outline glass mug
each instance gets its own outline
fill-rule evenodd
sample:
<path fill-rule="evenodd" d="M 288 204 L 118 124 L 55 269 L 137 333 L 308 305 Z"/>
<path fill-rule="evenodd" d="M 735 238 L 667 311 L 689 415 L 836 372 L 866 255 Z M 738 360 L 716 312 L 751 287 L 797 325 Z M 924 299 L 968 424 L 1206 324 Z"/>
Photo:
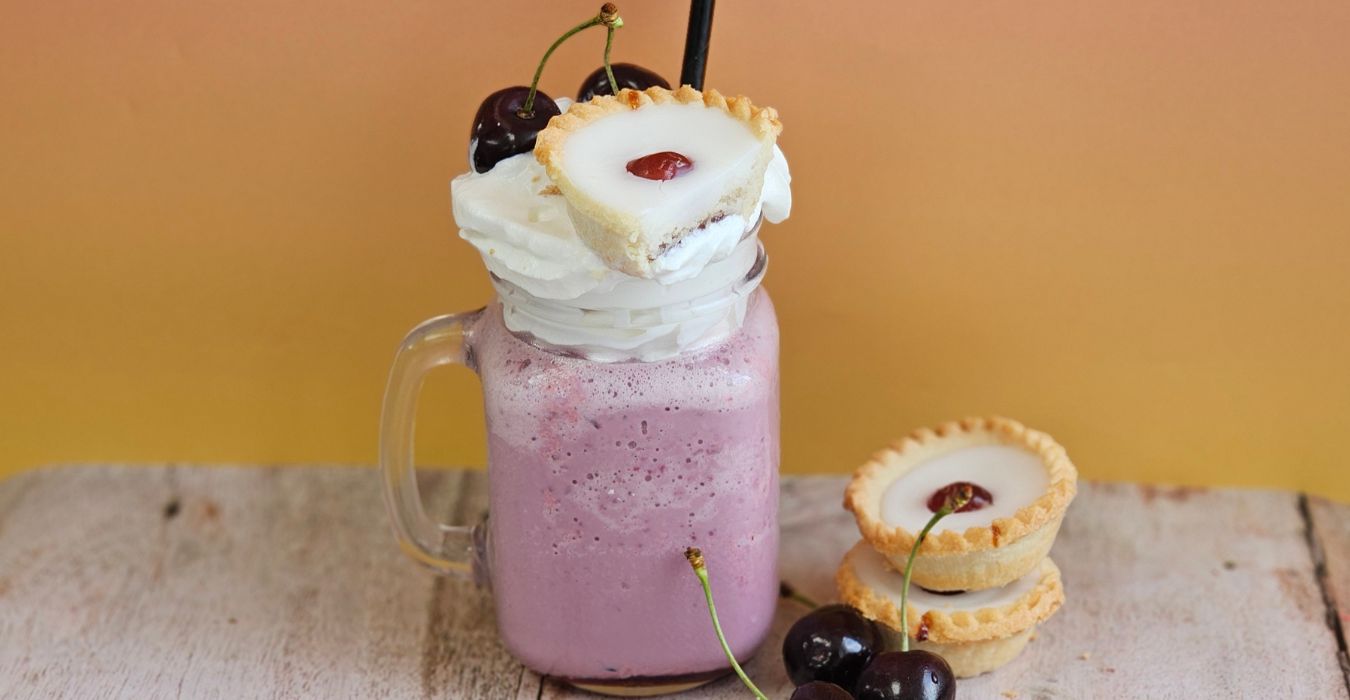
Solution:
<path fill-rule="evenodd" d="M 697 279 L 665 291 L 657 306 L 634 307 L 634 296 L 617 290 L 585 307 L 539 298 L 493 275 L 498 298 L 481 311 L 433 318 L 412 330 L 396 355 L 384 401 L 380 449 L 387 504 L 401 549 L 441 574 L 474 578 L 492 588 L 500 636 L 511 654 L 535 671 L 596 692 L 631 695 L 675 692 L 728 673 L 697 579 L 682 553 L 689 546 L 700 546 L 713 571 L 712 586 L 728 641 L 739 659 L 749 658 L 769 633 L 777 600 L 779 422 L 778 329 L 772 302 L 761 287 L 765 255 L 753 230 L 737 249 L 747 273 L 712 288 Z M 449 363 L 473 369 L 481 379 L 486 413 L 490 517 L 475 528 L 429 520 L 421 503 L 411 459 L 417 394 L 427 371 Z M 569 330 L 598 331 L 621 344 L 631 327 L 724 329 L 709 343 L 652 361 L 610 350 L 604 359 L 507 329 L 522 319 L 565 335 Z"/>

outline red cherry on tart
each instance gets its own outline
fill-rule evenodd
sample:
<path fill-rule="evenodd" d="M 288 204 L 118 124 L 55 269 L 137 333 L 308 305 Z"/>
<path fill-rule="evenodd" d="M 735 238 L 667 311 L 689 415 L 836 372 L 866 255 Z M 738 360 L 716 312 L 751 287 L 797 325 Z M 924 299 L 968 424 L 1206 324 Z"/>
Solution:
<path fill-rule="evenodd" d="M 974 483 L 963 481 L 957 481 L 949 484 L 935 491 L 928 499 L 926 504 L 929 512 L 936 513 L 951 496 L 959 492 L 962 488 L 969 487 L 972 493 L 971 500 L 954 512 L 963 513 L 978 510 L 993 504 L 993 496 L 988 490 Z"/>
<path fill-rule="evenodd" d="M 626 170 L 633 175 L 649 180 L 660 181 L 668 181 L 687 171 L 693 167 L 694 163 L 687 157 L 679 153 L 671 151 L 663 151 L 646 155 L 629 161 L 626 165 Z"/>

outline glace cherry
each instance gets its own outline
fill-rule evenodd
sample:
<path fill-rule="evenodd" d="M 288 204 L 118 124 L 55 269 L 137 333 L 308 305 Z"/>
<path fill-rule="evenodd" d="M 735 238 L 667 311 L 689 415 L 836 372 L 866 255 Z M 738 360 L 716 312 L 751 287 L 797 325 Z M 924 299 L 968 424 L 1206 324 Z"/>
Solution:
<path fill-rule="evenodd" d="M 859 677 L 855 690 L 856 700 L 954 700 L 956 684 L 950 665 L 940 656 L 921 650 L 884 652 L 874 657 Z"/>
<path fill-rule="evenodd" d="M 789 678 L 796 686 L 818 680 L 837 684 L 845 688 L 852 688 L 859 675 L 874 655 L 883 649 L 884 635 L 879 626 L 850 606 L 834 604 L 818 608 L 799 619 L 788 631 L 783 644 L 783 658 Z"/>
<path fill-rule="evenodd" d="M 821 681 L 813 681 L 796 688 L 789 700 L 854 700 L 854 695 L 838 685 Z"/>
<path fill-rule="evenodd" d="M 679 153 L 671 151 L 662 151 L 631 160 L 626 165 L 626 170 L 633 175 L 646 179 L 657 181 L 668 181 L 687 171 L 693 167 L 694 163 L 687 157 Z"/>
<path fill-rule="evenodd" d="M 610 65 L 619 89 L 627 88 L 637 90 L 643 90 L 649 87 L 657 86 L 669 89 L 671 85 L 663 78 L 654 72 L 640 66 L 628 63 L 614 63 Z M 578 102 L 587 102 L 595 96 L 614 94 L 603 65 L 586 77 L 578 92 Z"/>
<path fill-rule="evenodd" d="M 993 504 L 994 499 L 991 493 L 983 487 L 970 482 L 958 481 L 947 485 L 934 492 L 927 501 L 926 505 L 930 512 L 937 513 L 947 501 L 951 497 L 964 487 L 968 486 L 971 490 L 971 498 L 953 512 L 966 512 L 975 511 Z"/>
<path fill-rule="evenodd" d="M 530 114 L 522 111 L 530 89 L 524 86 L 516 86 L 496 91 L 488 96 L 481 104 L 474 119 L 470 144 L 470 155 L 474 170 L 480 173 L 487 172 L 498 162 L 515 155 L 532 151 L 538 134 L 553 116 L 559 115 L 560 111 L 555 102 L 541 91 L 537 91 Z"/>

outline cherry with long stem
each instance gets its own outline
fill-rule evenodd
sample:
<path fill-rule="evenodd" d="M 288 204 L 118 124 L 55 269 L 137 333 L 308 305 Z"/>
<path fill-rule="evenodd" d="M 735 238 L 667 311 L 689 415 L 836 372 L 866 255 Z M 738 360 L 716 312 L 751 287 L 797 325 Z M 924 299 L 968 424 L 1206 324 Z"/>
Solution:
<path fill-rule="evenodd" d="M 973 486 L 963 483 L 949 494 L 941 508 L 937 510 L 918 534 L 909 554 L 904 572 L 900 606 L 901 614 L 901 652 L 909 652 L 908 596 L 913 569 L 919 548 L 932 528 L 943 518 L 965 506 L 974 497 Z"/>
<path fill-rule="evenodd" d="M 535 71 L 528 95 L 519 113 L 521 118 L 529 118 L 533 116 L 533 109 L 539 81 L 545 66 L 554 51 L 568 38 L 590 27 L 602 25 L 607 26 L 607 38 L 604 56 L 604 66 L 613 91 L 616 95 L 619 89 L 610 64 L 610 54 L 615 30 L 623 26 L 623 19 L 619 17 L 617 7 L 612 3 L 605 3 L 596 15 L 570 29 L 553 42 L 544 54 Z"/>
<path fill-rule="evenodd" d="M 753 683 L 737 661 L 731 650 L 723 632 L 716 610 L 705 561 L 701 550 L 696 547 L 688 547 L 685 552 L 685 556 L 699 579 L 712 620 L 715 632 L 724 653 L 733 669 L 745 686 L 760 700 L 768 700 L 767 696 Z"/>

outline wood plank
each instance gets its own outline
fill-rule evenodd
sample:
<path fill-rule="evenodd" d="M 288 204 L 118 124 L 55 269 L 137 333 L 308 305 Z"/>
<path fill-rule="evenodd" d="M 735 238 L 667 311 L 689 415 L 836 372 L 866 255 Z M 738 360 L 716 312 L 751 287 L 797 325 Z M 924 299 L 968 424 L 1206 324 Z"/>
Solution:
<path fill-rule="evenodd" d="M 256 697 L 589 698 L 521 669 L 496 642 L 490 599 L 467 584 L 434 578 L 403 559 L 391 542 L 374 473 L 355 469 L 164 469 L 73 468 L 22 475 L 0 485 L 0 697 Z M 1309 522 L 1326 556 L 1328 595 L 1344 600 L 1346 507 L 1311 501 L 1306 521 L 1293 494 L 1084 484 L 1053 553 L 1064 572 L 1069 601 L 1020 658 L 994 674 L 961 682 L 961 698 L 1154 697 L 1348 697 L 1307 538 Z M 858 533 L 841 506 L 842 478 L 784 479 L 782 574 L 818 601 L 832 599 L 834 566 Z M 439 472 L 425 475 L 430 510 L 460 520 L 482 509 L 486 485 L 481 473 Z M 803 610 L 789 601 L 780 606 L 773 635 L 748 670 L 773 698 L 790 692 L 778 655 L 782 635 Z M 684 696 L 693 699 L 747 697 L 733 677 Z"/>
<path fill-rule="evenodd" d="M 1147 487 L 1119 484 L 1086 484 L 1066 519 L 1052 555 L 1062 568 L 1068 597 L 1064 609 L 1042 627 L 1024 655 L 996 673 L 963 684 L 972 697 L 996 697 L 1005 689 L 1025 698 L 1137 697 L 1160 698 L 1350 698 L 1335 660 L 1336 644 L 1323 623 L 1323 609 L 1295 495 L 1281 492 Z"/>
<path fill-rule="evenodd" d="M 525 671 L 504 648 L 497 635 L 494 608 L 488 592 L 476 587 L 472 582 L 437 576 L 431 580 L 432 591 L 427 612 L 420 664 L 422 684 L 421 690 L 423 698 L 515 698 L 525 682 Z M 458 478 L 453 493 L 454 501 L 445 509 L 429 511 L 445 513 L 444 523 L 453 524 L 470 524 L 478 521 L 487 508 L 487 482 L 482 472 L 450 471 Z M 537 679 L 530 679 L 536 688 L 528 697 L 534 698 L 537 693 Z"/>
<path fill-rule="evenodd" d="M 1336 643 L 1322 623 L 1320 598 L 1296 495 L 1276 492 L 1181 489 L 1085 483 L 1053 553 L 1064 572 L 1069 601 L 1060 614 L 1045 624 L 1025 654 L 1000 671 L 959 683 L 960 698 L 1222 698 L 1245 697 L 1347 698 L 1347 690 L 1335 661 Z M 843 480 L 837 478 L 785 479 L 782 510 L 783 546 L 781 566 L 784 577 L 817 600 L 832 600 L 834 565 L 858 537 L 851 517 L 840 508 Z M 785 697 L 791 692 L 777 653 L 783 633 L 803 611 L 793 603 L 782 604 L 771 639 L 746 669 L 769 697 Z M 687 696 L 724 700 L 747 697 L 738 680 L 729 677 Z M 542 697 L 558 700 L 589 697 L 546 680 Z"/>
<path fill-rule="evenodd" d="M 1328 625 L 1341 636 L 1340 659 L 1347 686 L 1350 686 L 1350 653 L 1346 652 L 1350 644 L 1350 506 L 1315 497 L 1307 497 L 1306 506 L 1310 529 L 1310 537 L 1314 552 L 1319 558 L 1322 589 L 1328 606 Z"/>
<path fill-rule="evenodd" d="M 0 569 L 4 578 L 0 600 L 0 698 L 68 698 L 421 697 L 420 638 L 429 603 L 430 582 L 392 546 L 374 472 L 362 469 L 279 469 L 70 468 L 24 475 L 0 485 L 23 498 L 8 503 L 0 530 Z M 459 475 L 431 475 L 433 484 Z"/>

